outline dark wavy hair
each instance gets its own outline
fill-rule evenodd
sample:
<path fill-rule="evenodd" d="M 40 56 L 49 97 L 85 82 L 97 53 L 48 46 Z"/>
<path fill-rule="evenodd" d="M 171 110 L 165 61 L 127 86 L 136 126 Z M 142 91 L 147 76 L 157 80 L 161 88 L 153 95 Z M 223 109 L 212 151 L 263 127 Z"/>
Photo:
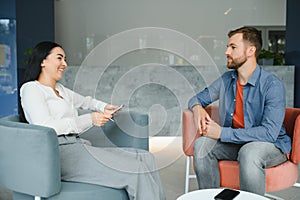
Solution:
<path fill-rule="evenodd" d="M 252 45 L 256 47 L 256 52 L 255 54 L 256 58 L 258 57 L 261 51 L 262 45 L 262 41 L 261 32 L 256 29 L 256 28 L 248 26 L 246 26 L 233 30 L 231 30 L 228 34 L 228 36 L 229 38 L 238 33 L 242 33 L 243 35 L 243 40 L 250 42 Z"/>
<path fill-rule="evenodd" d="M 24 73 L 24 76 L 22 84 L 26 83 L 26 82 L 38 80 L 38 78 L 41 72 L 41 64 L 46 57 L 50 54 L 53 48 L 58 47 L 59 47 L 63 48 L 58 44 L 54 42 L 48 41 L 45 41 L 38 43 L 34 48 L 30 57 Z M 23 109 L 21 105 L 20 98 L 19 101 L 19 117 L 21 122 L 27 122 L 27 121 L 25 117 Z"/>

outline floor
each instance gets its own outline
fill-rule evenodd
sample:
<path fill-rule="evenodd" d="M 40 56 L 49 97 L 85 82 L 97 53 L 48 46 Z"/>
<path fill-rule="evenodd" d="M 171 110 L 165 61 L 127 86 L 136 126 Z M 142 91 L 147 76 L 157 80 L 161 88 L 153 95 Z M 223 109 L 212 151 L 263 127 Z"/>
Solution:
<path fill-rule="evenodd" d="M 184 186 L 185 164 L 185 157 L 182 151 L 181 141 L 181 137 L 154 137 L 150 139 L 150 150 L 155 156 L 159 167 L 162 180 L 165 192 L 166 192 L 167 200 L 175 200 L 184 193 Z M 286 190 L 281 191 L 271 194 L 286 200 L 300 200 L 300 188 L 293 187 Z M 0 186 L 0 200 L 12 200 L 11 193 L 10 191 Z M 197 184 L 196 179 L 190 181 L 190 191 L 197 189 Z M 300 182 L 300 180 L 297 181 Z"/>

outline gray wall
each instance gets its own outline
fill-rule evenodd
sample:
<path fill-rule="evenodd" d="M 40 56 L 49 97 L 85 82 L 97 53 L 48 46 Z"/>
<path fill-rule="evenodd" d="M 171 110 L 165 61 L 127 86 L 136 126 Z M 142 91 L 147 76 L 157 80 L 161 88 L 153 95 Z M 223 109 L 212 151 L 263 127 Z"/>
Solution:
<path fill-rule="evenodd" d="M 195 93 L 200 91 L 207 85 L 205 76 L 210 75 L 217 79 L 219 74 L 211 75 L 212 67 L 208 66 L 173 66 L 166 69 L 166 66 L 150 64 L 142 68 L 138 67 L 133 69 L 129 66 L 111 66 L 106 69 L 103 74 L 99 74 L 99 70 L 98 66 L 90 67 L 69 66 L 65 73 L 64 78 L 61 82 L 68 87 L 83 95 L 89 95 L 109 103 L 126 105 L 125 109 L 132 110 L 149 114 L 150 123 L 149 124 L 151 136 L 177 136 L 181 135 L 181 116 L 183 109 L 187 108 L 188 101 Z M 293 107 L 294 92 L 294 66 L 264 66 L 264 68 L 278 76 L 283 82 L 287 91 L 286 95 L 288 107 Z M 218 70 L 221 74 L 227 70 L 227 66 L 218 66 Z M 97 81 L 93 81 L 93 77 L 102 77 Z"/>
<path fill-rule="evenodd" d="M 209 53 L 217 65 L 223 65 L 225 62 L 224 52 L 227 41 L 227 32 L 231 29 L 245 25 L 264 26 L 285 26 L 286 18 L 286 0 L 108 0 L 55 0 L 55 40 L 64 46 L 68 56 L 69 65 L 80 65 L 82 61 L 92 48 L 104 40 L 114 35 L 127 30 L 142 27 L 161 27 L 175 30 L 187 35 L 201 44 Z M 153 59 L 153 63 L 162 61 Z"/>
<path fill-rule="evenodd" d="M 111 103 L 118 104 L 124 103 L 127 109 L 135 109 L 149 114 L 151 119 L 150 126 L 151 135 L 180 135 L 181 110 L 186 108 L 188 99 L 197 92 L 205 87 L 211 80 L 216 79 L 225 69 L 226 59 L 224 53 L 227 42 L 227 31 L 244 25 L 261 26 L 285 26 L 286 17 L 286 0 L 156 0 L 88 0 L 84 1 L 78 0 L 55 0 L 55 40 L 63 46 L 67 55 L 68 64 L 72 66 L 83 66 L 78 73 L 68 78 L 75 81 L 75 91 L 96 97 Z M 161 27 L 161 29 L 152 30 L 144 27 Z M 142 32 L 143 26 L 147 31 Z"/>

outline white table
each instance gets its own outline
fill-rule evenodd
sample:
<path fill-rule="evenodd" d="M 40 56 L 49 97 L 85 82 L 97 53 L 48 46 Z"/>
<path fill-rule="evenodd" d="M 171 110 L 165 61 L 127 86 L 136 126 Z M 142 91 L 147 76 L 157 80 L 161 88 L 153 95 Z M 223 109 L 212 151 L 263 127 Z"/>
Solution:
<path fill-rule="evenodd" d="M 220 189 L 205 189 L 193 191 L 185 194 L 176 199 L 178 200 L 214 200 L 214 196 L 216 195 L 224 189 L 222 188 L 218 188 Z M 236 200 L 268 200 L 270 199 L 253 193 L 242 191 L 240 191 L 240 194 L 233 199 Z"/>

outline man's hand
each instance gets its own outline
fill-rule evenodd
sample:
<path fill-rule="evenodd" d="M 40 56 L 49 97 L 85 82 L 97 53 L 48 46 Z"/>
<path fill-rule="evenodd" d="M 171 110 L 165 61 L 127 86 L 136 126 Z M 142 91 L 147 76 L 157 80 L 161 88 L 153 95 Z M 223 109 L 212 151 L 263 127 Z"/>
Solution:
<path fill-rule="evenodd" d="M 214 139 L 220 139 L 221 135 L 221 126 L 214 121 L 212 120 L 208 121 L 207 120 L 206 128 L 207 126 L 207 131 L 203 133 L 203 137 L 204 136 Z"/>
<path fill-rule="evenodd" d="M 192 108 L 194 116 L 194 121 L 197 132 L 202 136 L 202 135 L 206 134 L 206 133 L 208 129 L 208 122 L 212 121 L 210 117 L 204 108 L 200 105 L 196 105 Z"/>

